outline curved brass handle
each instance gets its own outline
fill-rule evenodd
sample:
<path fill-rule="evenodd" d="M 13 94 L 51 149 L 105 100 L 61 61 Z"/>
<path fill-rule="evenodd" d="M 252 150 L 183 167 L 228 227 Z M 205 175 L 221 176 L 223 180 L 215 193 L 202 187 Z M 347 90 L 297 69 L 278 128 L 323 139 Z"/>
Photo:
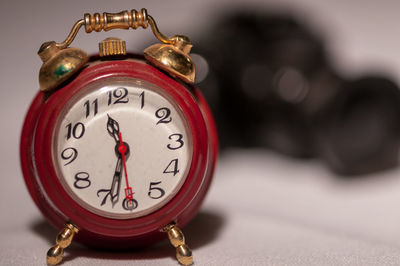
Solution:
<path fill-rule="evenodd" d="M 83 19 L 79 20 L 75 23 L 66 39 L 61 43 L 57 43 L 53 41 L 43 43 L 38 52 L 39 55 L 43 62 L 39 75 L 39 82 L 42 91 L 50 91 L 75 74 L 87 62 L 89 57 L 85 51 L 77 48 L 70 48 L 69 46 L 73 41 L 81 27 L 84 26 L 87 34 L 93 31 L 99 32 L 103 30 L 108 31 L 114 29 L 125 29 L 143 27 L 145 30 L 149 24 L 155 37 L 163 43 L 154 45 L 144 50 L 144 57 L 155 66 L 164 70 L 172 75 L 190 83 L 194 83 L 195 73 L 195 67 L 193 62 L 189 55 L 192 45 L 190 41 L 186 36 L 176 35 L 172 37 L 167 37 L 160 32 L 154 19 L 148 14 L 146 9 L 143 8 L 139 11 L 133 10 L 118 12 L 120 13 L 85 14 Z"/>
<path fill-rule="evenodd" d="M 127 29 L 131 28 L 136 29 L 139 27 L 146 29 L 149 24 L 153 33 L 157 39 L 166 44 L 173 44 L 177 41 L 175 36 L 170 38 L 160 32 L 155 21 L 152 16 L 148 15 L 147 10 L 143 8 L 139 11 L 133 9 L 130 11 L 126 10 L 118 13 L 104 13 L 102 14 L 96 13 L 92 15 L 87 13 L 84 15 L 84 19 L 79 20 L 75 23 L 66 39 L 61 43 L 56 43 L 57 48 L 61 49 L 65 49 L 72 43 L 81 27 L 84 26 L 87 34 L 93 31 L 99 32 L 103 30 L 108 31 L 114 29 Z M 41 53 L 42 48 L 37 52 Z"/>

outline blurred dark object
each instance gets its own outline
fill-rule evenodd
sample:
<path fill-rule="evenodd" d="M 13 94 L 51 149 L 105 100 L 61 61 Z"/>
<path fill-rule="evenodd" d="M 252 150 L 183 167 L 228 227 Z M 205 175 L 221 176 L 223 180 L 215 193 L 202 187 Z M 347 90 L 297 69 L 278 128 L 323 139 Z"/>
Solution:
<path fill-rule="evenodd" d="M 200 85 L 215 114 L 220 135 L 221 148 L 234 146 L 245 147 L 268 147 L 288 155 L 298 157 L 320 157 L 325 159 L 332 169 L 341 174 L 364 174 L 397 165 L 398 137 L 397 119 L 400 113 L 398 102 L 400 98 L 398 87 L 387 79 L 381 78 L 367 78 L 356 81 L 345 81 L 333 70 L 328 61 L 322 40 L 291 16 L 275 15 L 256 15 L 255 12 L 245 14 L 241 13 L 227 16 L 216 24 L 211 32 L 198 41 L 201 46 L 194 46 L 193 52 L 203 55 L 208 62 L 209 72 L 207 77 Z"/>
<path fill-rule="evenodd" d="M 331 84 L 341 83 L 333 72 L 328 68 L 322 43 L 318 38 L 291 17 L 273 15 L 257 16 L 253 14 L 239 14 L 228 17 L 212 28 L 216 31 L 206 35 L 204 40 L 198 42 L 204 46 L 193 50 L 204 55 L 209 63 L 210 75 L 199 85 L 210 100 L 215 113 L 220 114 L 218 122 L 222 148 L 226 146 L 268 146 L 287 154 L 300 157 L 309 157 L 315 154 L 314 142 L 311 134 L 312 126 L 308 117 L 313 116 L 321 104 L 335 92 L 337 88 L 331 88 Z"/>
<path fill-rule="evenodd" d="M 359 174 L 375 172 L 396 166 L 398 164 L 399 136 L 400 94 L 398 86 L 388 79 L 380 77 L 368 77 L 346 83 L 344 87 L 332 102 L 332 103 L 321 115 L 317 128 L 319 153 L 321 157 L 325 159 L 336 172 L 347 175 L 352 174 Z"/>

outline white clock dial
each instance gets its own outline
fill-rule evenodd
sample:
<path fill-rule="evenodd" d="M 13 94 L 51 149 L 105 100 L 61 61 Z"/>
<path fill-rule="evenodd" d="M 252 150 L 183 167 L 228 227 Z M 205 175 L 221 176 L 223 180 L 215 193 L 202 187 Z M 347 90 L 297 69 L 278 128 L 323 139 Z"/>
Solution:
<path fill-rule="evenodd" d="M 53 137 L 53 159 L 59 179 L 72 198 L 82 206 L 99 215 L 119 219 L 138 217 L 148 214 L 160 208 L 173 198 L 184 183 L 190 167 L 192 158 L 192 142 L 189 127 L 182 112 L 162 90 L 154 85 L 138 79 L 118 78 L 111 78 L 93 84 L 74 97 L 60 114 Z"/>

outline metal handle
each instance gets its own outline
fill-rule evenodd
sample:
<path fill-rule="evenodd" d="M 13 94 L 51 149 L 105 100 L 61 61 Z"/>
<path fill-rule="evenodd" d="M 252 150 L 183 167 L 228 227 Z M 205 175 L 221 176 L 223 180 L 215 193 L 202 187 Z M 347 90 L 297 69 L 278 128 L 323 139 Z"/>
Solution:
<path fill-rule="evenodd" d="M 43 43 L 38 52 L 43 64 L 40 70 L 39 79 L 41 90 L 46 91 L 50 91 L 75 74 L 88 61 L 89 57 L 85 51 L 77 48 L 69 48 L 68 46 L 72 43 L 81 27 L 85 25 L 85 30 L 88 34 L 93 31 L 99 32 L 103 30 L 108 31 L 114 29 L 125 29 L 141 27 L 145 29 L 150 25 L 155 37 L 163 43 L 163 45 L 159 44 L 153 45 L 144 51 L 144 55 L 146 59 L 157 67 L 162 69 L 172 75 L 190 83 L 194 83 L 195 67 L 189 55 L 192 45 L 190 41 L 186 36 L 176 35 L 172 37 L 167 37 L 160 32 L 154 19 L 148 14 L 146 9 L 142 8 L 139 12 L 135 10 L 118 12 L 120 13 L 85 14 L 83 19 L 79 20 L 75 23 L 66 39 L 61 43 L 57 43 L 53 41 Z"/>
<path fill-rule="evenodd" d="M 76 36 L 80 28 L 84 25 L 87 33 L 94 31 L 99 32 L 103 30 L 108 31 L 114 29 L 128 29 L 130 28 L 137 29 L 139 26 L 145 29 L 150 25 L 153 33 L 157 39 L 164 43 L 169 44 L 174 44 L 176 38 L 172 37 L 172 38 L 167 37 L 160 32 L 154 19 L 148 14 L 146 9 L 143 8 L 139 11 L 133 9 L 129 11 L 126 10 L 118 13 L 106 13 L 85 14 L 83 19 L 80 20 L 75 23 L 66 39 L 61 43 L 56 43 L 56 46 L 61 49 L 65 49 L 72 43 Z"/>

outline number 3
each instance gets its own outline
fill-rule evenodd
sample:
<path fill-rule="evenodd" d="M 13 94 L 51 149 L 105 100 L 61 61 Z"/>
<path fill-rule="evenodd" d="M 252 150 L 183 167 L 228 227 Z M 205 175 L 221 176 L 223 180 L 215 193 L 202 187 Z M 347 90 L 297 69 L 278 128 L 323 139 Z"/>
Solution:
<path fill-rule="evenodd" d="M 175 150 L 180 148 L 184 145 L 183 136 L 182 134 L 177 133 L 175 134 L 171 134 L 168 138 L 171 140 L 175 140 L 178 144 L 179 145 L 174 147 L 174 146 L 170 144 L 167 145 L 167 148 L 171 150 Z"/>

